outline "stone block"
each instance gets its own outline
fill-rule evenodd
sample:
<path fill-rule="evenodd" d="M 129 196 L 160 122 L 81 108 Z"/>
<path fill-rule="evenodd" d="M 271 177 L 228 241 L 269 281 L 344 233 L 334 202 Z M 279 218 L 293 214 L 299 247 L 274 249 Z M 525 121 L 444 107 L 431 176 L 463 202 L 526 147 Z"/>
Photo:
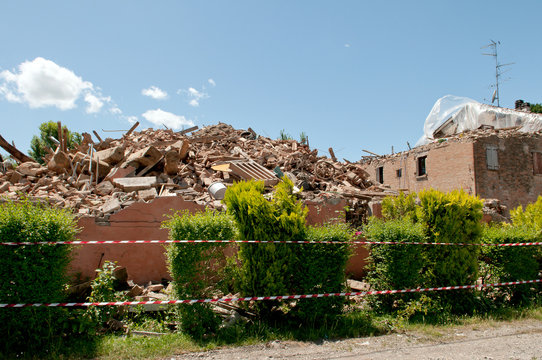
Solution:
<path fill-rule="evenodd" d="M 111 148 L 99 151 L 94 154 L 94 160 L 98 159 L 105 162 L 110 165 L 114 165 L 117 164 L 123 160 L 125 151 L 124 147 L 120 146 L 116 146 Z"/>
<path fill-rule="evenodd" d="M 121 209 L 121 205 L 118 199 L 114 198 L 105 203 L 99 210 L 105 214 L 106 214 L 117 211 Z"/>
<path fill-rule="evenodd" d="M 104 180 L 95 187 L 95 191 L 98 195 L 102 195 L 102 196 L 111 194 L 115 187 L 114 186 L 110 181 L 106 180 Z"/>
<path fill-rule="evenodd" d="M 131 165 L 135 167 L 143 166 L 144 167 L 152 165 L 156 163 L 162 156 L 161 152 L 153 146 L 149 146 L 136 152 L 130 155 L 126 161 L 127 165 Z"/>
<path fill-rule="evenodd" d="M 65 171 L 69 171 L 71 168 L 71 163 L 70 159 L 67 154 L 61 151 L 57 150 L 53 155 L 51 159 L 48 163 L 47 165 L 48 169 L 57 173 L 64 173 Z"/>
<path fill-rule="evenodd" d="M 46 172 L 47 170 L 46 168 L 41 166 L 39 163 L 33 162 L 26 162 L 21 164 L 17 167 L 17 171 L 23 175 L 28 176 L 40 176 Z"/>
<path fill-rule="evenodd" d="M 116 187 L 120 187 L 122 189 L 127 192 L 149 189 L 149 188 L 157 185 L 157 177 L 127 177 L 121 178 L 113 179 L 113 183 Z"/>
<path fill-rule="evenodd" d="M 134 175 L 136 170 L 133 166 L 128 166 L 125 168 L 120 167 L 112 168 L 109 173 L 106 177 L 107 180 L 111 180 L 111 181 L 118 178 L 130 177 Z"/>
<path fill-rule="evenodd" d="M 152 188 L 141 190 L 138 191 L 138 197 L 146 201 L 149 200 L 151 200 L 157 197 L 157 192 L 155 188 L 154 187 Z"/>
<path fill-rule="evenodd" d="M 178 173 L 178 169 L 180 160 L 180 156 L 178 151 L 174 150 L 169 150 L 165 155 L 165 162 L 164 169 L 167 175 L 175 175 Z"/>

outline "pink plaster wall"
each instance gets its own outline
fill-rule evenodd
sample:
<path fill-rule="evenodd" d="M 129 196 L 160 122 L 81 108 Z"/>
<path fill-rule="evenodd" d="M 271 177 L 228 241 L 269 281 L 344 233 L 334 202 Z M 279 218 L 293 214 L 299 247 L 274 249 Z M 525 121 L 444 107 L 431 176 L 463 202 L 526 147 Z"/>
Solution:
<path fill-rule="evenodd" d="M 78 222 L 81 232 L 78 237 L 81 240 L 168 240 L 168 231 L 160 228 L 161 224 L 166 218 L 165 214 L 171 214 L 178 210 L 187 209 L 192 213 L 205 208 L 193 202 L 185 201 L 178 197 L 160 197 L 149 203 L 136 203 L 110 216 L 109 221 L 104 223 L 97 223 L 93 217 L 80 218 Z M 118 265 L 126 268 L 130 279 L 137 283 L 146 283 L 150 281 L 160 281 L 164 278 L 170 279 L 167 268 L 164 250 L 165 244 L 106 244 L 102 245 L 85 245 L 77 247 L 73 252 L 73 259 L 71 265 L 72 274 L 79 274 L 84 278 L 94 278 L 96 269 L 102 265 L 105 260 L 116 261 Z M 320 224 L 338 218 L 346 205 L 345 200 L 332 198 L 321 202 L 308 201 L 306 204 L 309 210 L 307 220 L 308 224 Z M 365 248 L 357 247 L 354 256 L 348 263 L 347 272 L 356 278 L 360 278 L 364 273 L 365 258 L 368 254 Z"/>
<path fill-rule="evenodd" d="M 78 239 L 83 240 L 168 240 L 168 231 L 160 228 L 161 223 L 166 219 L 165 214 L 171 214 L 177 210 L 186 209 L 192 212 L 199 210 L 204 210 L 204 207 L 193 202 L 188 202 L 179 197 L 160 197 L 149 203 L 137 203 L 110 216 L 109 225 L 99 225 L 93 217 L 80 218 L 78 224 L 81 229 Z M 102 245 L 85 245 L 74 249 L 71 267 L 72 273 L 79 273 L 84 277 L 94 278 L 96 268 L 106 260 L 117 261 L 118 265 L 126 267 L 129 277 L 137 283 L 145 283 L 149 281 L 159 281 L 163 278 L 169 278 L 163 244 L 106 244 Z"/>

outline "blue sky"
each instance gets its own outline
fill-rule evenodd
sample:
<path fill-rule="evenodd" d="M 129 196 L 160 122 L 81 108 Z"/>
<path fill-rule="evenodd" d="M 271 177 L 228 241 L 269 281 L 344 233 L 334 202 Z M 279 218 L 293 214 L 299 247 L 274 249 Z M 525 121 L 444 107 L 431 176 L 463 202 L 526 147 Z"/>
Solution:
<path fill-rule="evenodd" d="M 51 120 L 59 121 L 78 132 L 97 130 L 100 135 L 118 137 L 120 133 L 103 133 L 102 129 L 128 129 L 133 121 L 140 120 L 140 127 L 187 127 L 191 124 L 202 126 L 224 122 L 238 128 L 251 127 L 261 135 L 277 138 L 282 129 L 297 138 L 302 131 L 309 136 L 310 144 L 324 156 L 331 145 L 338 157 L 358 161 L 365 149 L 382 154 L 404 150 L 422 135 L 424 120 L 437 99 L 448 94 L 468 97 L 484 103 L 491 97 L 495 69 L 493 58 L 481 55 L 481 48 L 491 39 L 500 41 L 500 63 L 514 62 L 501 87 L 501 106 L 513 108 L 516 99 L 537 103 L 542 102 L 542 74 L 539 18 L 542 11 L 541 1 L 313 1 L 88 1 L 22 1 L 0 3 L 0 134 L 25 152 L 40 123 Z"/>

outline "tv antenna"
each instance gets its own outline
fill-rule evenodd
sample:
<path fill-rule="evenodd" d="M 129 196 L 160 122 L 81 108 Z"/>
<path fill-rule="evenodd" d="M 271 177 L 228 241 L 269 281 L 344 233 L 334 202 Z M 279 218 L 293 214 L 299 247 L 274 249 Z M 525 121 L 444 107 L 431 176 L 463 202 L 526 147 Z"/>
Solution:
<path fill-rule="evenodd" d="M 500 45 L 500 41 L 496 42 L 490 39 L 491 43 L 481 48 L 482 49 L 490 48 L 492 53 L 482 53 L 482 55 L 491 56 L 495 57 L 495 73 L 496 79 L 495 84 L 490 87 L 495 87 L 492 97 L 491 101 L 492 105 L 497 99 L 497 106 L 500 107 L 499 86 L 501 82 L 501 76 L 505 73 L 509 71 L 510 69 L 502 71 L 503 67 L 511 65 L 515 63 L 500 64 L 498 61 L 498 45 Z"/>

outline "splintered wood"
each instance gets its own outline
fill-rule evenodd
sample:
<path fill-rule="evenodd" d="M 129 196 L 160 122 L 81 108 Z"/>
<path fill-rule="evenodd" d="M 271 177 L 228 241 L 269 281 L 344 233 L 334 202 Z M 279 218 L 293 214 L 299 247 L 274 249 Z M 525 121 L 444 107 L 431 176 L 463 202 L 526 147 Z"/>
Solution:
<path fill-rule="evenodd" d="M 148 202 L 159 196 L 176 196 L 213 208 L 223 207 L 220 201 L 213 199 L 206 189 L 215 182 L 221 182 L 229 187 L 235 181 L 252 179 L 264 181 L 266 186 L 272 186 L 280 181 L 279 176 L 288 176 L 301 191 L 299 196 L 303 199 L 317 201 L 331 197 L 345 198 L 356 204 L 365 203 L 373 197 L 366 191 L 384 193 L 367 180 L 368 176 L 359 164 L 349 162 L 343 163 L 318 155 L 318 151 L 294 140 L 275 140 L 257 135 L 253 130 L 237 130 L 226 124 L 219 123 L 199 130 L 195 127 L 179 132 L 148 129 L 139 132 L 135 131 L 136 124 L 119 139 L 103 138 L 93 131 L 98 142 L 94 143 L 90 134 L 84 133 L 82 144 L 78 148 L 65 151 L 66 134 L 59 131 L 61 141 L 55 152 L 45 155 L 46 166 L 42 166 L 20 152 L 12 151 L 21 163 L 18 167 L 6 169 L 0 172 L 0 197 L 14 199 L 25 196 L 31 199 L 48 201 L 63 207 L 69 207 L 82 216 L 102 216 L 110 214 L 136 202 Z M 3 146 L 8 147 L 7 141 L 0 137 Z"/>

